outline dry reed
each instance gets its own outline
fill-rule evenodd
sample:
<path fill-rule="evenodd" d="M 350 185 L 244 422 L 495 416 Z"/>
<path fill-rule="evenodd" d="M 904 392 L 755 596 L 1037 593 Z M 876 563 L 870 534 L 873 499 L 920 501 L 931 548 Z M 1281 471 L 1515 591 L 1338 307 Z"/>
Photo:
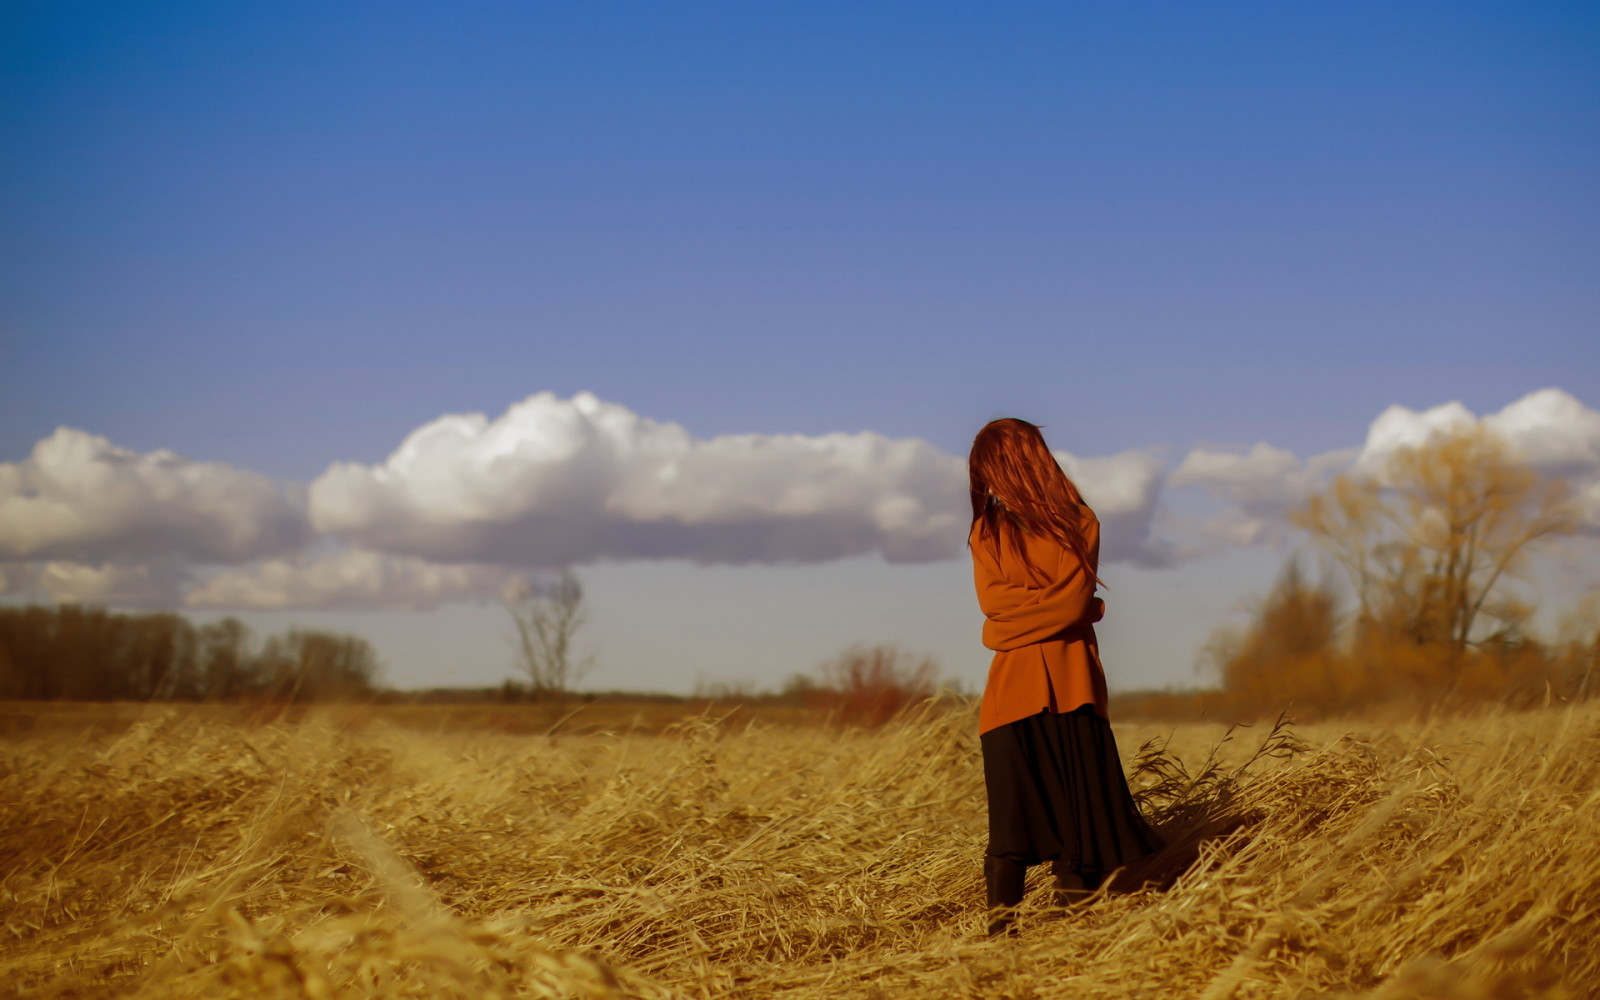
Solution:
<path fill-rule="evenodd" d="M 1350 724 L 1232 734 L 1196 723 L 1138 749 L 1154 726 L 1118 726 L 1139 794 L 1174 848 L 1144 875 L 1161 885 L 1056 909 L 1039 871 L 1016 939 L 984 939 L 978 861 L 984 839 L 982 790 L 971 707 L 932 706 L 875 732 L 724 726 L 705 716 L 660 735 L 419 734 L 381 721 L 345 729 L 314 713 L 298 723 L 245 726 L 162 708 L 121 732 L 22 735 L 0 743 L 0 984 L 14 997 L 586 997 L 1150 997 L 1560 998 L 1589 995 L 1600 975 L 1600 705 L 1391 725 L 1352 734 Z"/>

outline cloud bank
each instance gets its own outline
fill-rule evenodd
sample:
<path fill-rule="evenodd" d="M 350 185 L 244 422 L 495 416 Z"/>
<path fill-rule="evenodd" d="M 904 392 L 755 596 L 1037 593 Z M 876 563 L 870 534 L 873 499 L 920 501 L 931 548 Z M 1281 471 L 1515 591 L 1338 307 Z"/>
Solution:
<path fill-rule="evenodd" d="M 81 563 L 64 560 L 53 560 L 0 566 L 0 594 L 9 593 L 66 604 L 85 604 L 144 609 L 166 609 L 179 605 L 189 570 L 181 561 L 169 557 L 138 563 Z"/>
<path fill-rule="evenodd" d="M 892 439 L 870 432 L 819 435 L 726 435 L 703 439 L 585 393 L 566 400 L 542 392 L 499 415 L 445 415 L 415 430 L 380 464 L 336 462 L 308 486 L 275 484 L 257 473 L 164 452 L 136 453 L 82 431 L 61 427 L 20 463 L 0 463 L 0 591 L 64 601 L 228 609 L 426 607 L 495 597 L 514 574 L 535 568 L 609 560 L 679 559 L 705 564 L 814 563 L 874 553 L 897 563 L 960 557 L 969 516 L 964 459 L 917 439 Z M 1088 457 L 1056 455 L 1102 519 L 1102 559 L 1153 567 L 1289 536 L 1289 512 L 1339 469 L 1374 469 L 1395 449 L 1419 443 L 1435 430 L 1480 420 L 1456 402 L 1420 411 L 1392 405 L 1372 422 L 1361 447 L 1304 458 L 1264 441 L 1244 449 L 1194 448 L 1172 467 L 1154 450 Z M 1531 393 L 1480 422 L 1508 438 L 1540 469 L 1572 480 L 1592 529 L 1600 530 L 1600 414 L 1558 389 Z M 1208 516 L 1185 513 L 1196 495 L 1213 504 Z"/>
<path fill-rule="evenodd" d="M 201 562 L 234 563 L 295 550 L 310 540 L 309 524 L 301 507 L 266 477 L 218 463 L 189 461 L 164 450 L 143 454 L 114 446 L 103 437 L 64 427 L 37 443 L 29 457 L 18 463 L 0 463 L 0 560 L 68 560 L 80 563 L 145 561 L 170 555 Z"/>
<path fill-rule="evenodd" d="M 271 610 L 310 608 L 348 610 L 387 608 L 426 610 L 451 602 L 476 600 L 501 592 L 512 574 L 503 567 L 438 564 L 415 558 L 389 556 L 374 552 L 346 549 L 317 557 L 305 556 L 268 560 L 257 565 L 223 571 L 189 589 L 183 600 L 189 608 Z"/>
<path fill-rule="evenodd" d="M 1323 454 L 1303 461 L 1291 453 L 1261 441 L 1247 450 L 1230 452 L 1200 448 L 1190 452 L 1166 478 L 1168 487 L 1200 487 L 1225 504 L 1222 512 L 1204 522 L 1196 533 L 1233 544 L 1252 544 L 1267 538 L 1282 537 L 1289 531 L 1289 512 L 1339 471 L 1347 469 L 1361 475 L 1375 475 L 1397 450 L 1421 445 L 1437 432 L 1480 425 L 1504 438 L 1523 458 L 1542 473 L 1567 479 L 1572 485 L 1589 531 L 1600 532 L 1600 412 L 1589 408 L 1569 394 L 1554 388 L 1534 392 L 1481 419 L 1457 401 L 1418 411 L 1392 404 L 1374 419 L 1360 448 Z"/>
<path fill-rule="evenodd" d="M 310 516 L 317 530 L 372 550 L 433 560 L 547 566 L 600 559 L 684 559 L 707 564 L 812 563 L 877 552 L 892 563 L 948 559 L 962 552 L 969 514 L 964 460 L 916 439 L 893 440 L 871 432 L 821 435 L 731 435 L 696 440 L 677 424 L 657 422 L 584 393 L 565 401 L 545 392 L 515 405 L 494 421 L 481 414 L 443 417 L 417 430 L 381 465 L 336 464 L 310 485 Z M 1159 461 L 1131 452 L 1110 458 L 1063 460 L 1080 466 L 1085 489 L 1120 532 L 1108 546 L 1108 558 L 1138 558 L 1148 542 L 1143 535 L 1160 484 Z"/>
<path fill-rule="evenodd" d="M 949 557 L 963 533 L 958 512 L 965 499 L 958 460 L 919 440 L 891 440 L 875 434 L 732 436 L 695 440 L 678 425 L 650 420 L 584 393 L 565 401 L 545 392 L 515 405 L 493 422 L 483 415 L 445 416 L 417 430 L 380 466 L 337 463 L 310 485 L 310 513 L 317 530 L 374 550 L 438 560 L 544 565 L 604 559 L 681 558 L 710 563 L 817 562 L 876 551 L 897 562 Z"/>
<path fill-rule="evenodd" d="M 1397 449 L 1422 444 L 1433 432 L 1479 424 L 1505 438 L 1533 466 L 1549 474 L 1580 478 L 1600 473 L 1600 411 L 1590 409 L 1569 394 L 1554 388 L 1537 391 L 1480 420 L 1455 401 L 1419 412 L 1400 406 L 1390 406 L 1372 424 L 1356 464 L 1361 467 L 1372 467 Z"/>

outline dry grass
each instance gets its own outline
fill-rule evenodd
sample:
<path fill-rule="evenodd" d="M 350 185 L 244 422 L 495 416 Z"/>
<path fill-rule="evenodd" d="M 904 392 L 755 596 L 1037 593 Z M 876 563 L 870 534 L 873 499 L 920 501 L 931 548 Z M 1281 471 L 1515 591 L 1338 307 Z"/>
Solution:
<path fill-rule="evenodd" d="M 1180 725 L 1164 749 L 1133 753 L 1156 727 L 1120 726 L 1118 735 L 1148 806 L 1178 850 L 1151 873 L 1171 884 L 1060 911 L 1037 884 L 1017 939 L 983 939 L 979 876 L 984 810 L 972 711 L 935 707 L 875 733 L 730 726 L 702 717 L 661 735 L 420 733 L 377 717 L 357 727 L 337 715 L 250 726 L 201 712 L 156 708 L 126 729 L 23 731 L 0 743 L 0 989 L 20 997 L 796 997 L 1202 997 L 1578 997 L 1600 980 L 1600 705 L 1369 728 L 1324 724 L 1293 733 L 1245 730 L 1223 745 L 1217 727 Z"/>

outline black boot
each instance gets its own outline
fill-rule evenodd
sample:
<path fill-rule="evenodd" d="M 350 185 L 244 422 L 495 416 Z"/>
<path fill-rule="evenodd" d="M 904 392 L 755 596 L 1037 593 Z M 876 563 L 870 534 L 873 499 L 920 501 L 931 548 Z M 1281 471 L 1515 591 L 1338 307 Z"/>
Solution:
<path fill-rule="evenodd" d="M 1004 933 L 1015 934 L 1012 922 L 1016 908 L 1023 900 L 1026 868 L 1024 864 L 1007 858 L 986 856 L 984 860 L 984 871 L 990 920 L 987 932 L 992 937 Z"/>
<path fill-rule="evenodd" d="M 1057 893 L 1058 906 L 1067 907 L 1084 901 L 1091 897 L 1100 886 L 1103 880 L 1103 874 L 1093 871 L 1076 871 L 1058 860 L 1051 862 Z"/>

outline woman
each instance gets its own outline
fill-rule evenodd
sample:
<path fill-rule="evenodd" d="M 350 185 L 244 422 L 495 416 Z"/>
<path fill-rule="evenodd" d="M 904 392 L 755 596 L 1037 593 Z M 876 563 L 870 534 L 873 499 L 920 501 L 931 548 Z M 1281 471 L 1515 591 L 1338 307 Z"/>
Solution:
<path fill-rule="evenodd" d="M 979 719 L 989 817 L 985 870 L 992 935 L 1008 929 L 1013 908 L 1022 900 L 1026 867 L 1050 860 L 1060 889 L 1068 896 L 1094 890 L 1109 874 L 1160 848 L 1161 842 L 1142 820 L 1132 799 L 1107 718 L 1106 688 L 1093 625 L 1104 614 L 1104 603 L 1096 597 L 1099 530 L 1097 519 L 1051 454 L 1037 426 L 1011 418 L 992 421 L 976 436 L 969 459 L 973 520 L 969 537 L 979 604 L 985 616 L 982 641 L 995 652 L 982 701 Z"/>

